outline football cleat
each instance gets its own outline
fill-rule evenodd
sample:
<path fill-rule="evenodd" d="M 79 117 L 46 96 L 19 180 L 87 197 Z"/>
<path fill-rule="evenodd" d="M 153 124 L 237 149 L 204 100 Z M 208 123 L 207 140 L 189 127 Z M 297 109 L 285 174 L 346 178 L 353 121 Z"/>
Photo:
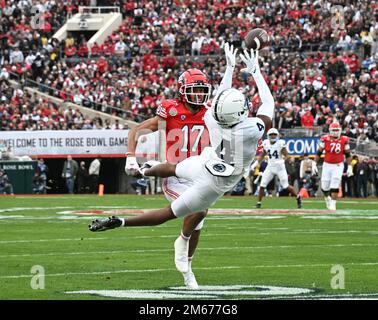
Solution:
<path fill-rule="evenodd" d="M 183 273 L 184 281 L 186 288 L 190 290 L 198 290 L 199 288 L 199 287 L 194 274 L 192 271 L 190 271 L 186 273 Z"/>
<path fill-rule="evenodd" d="M 297 205 L 298 209 L 302 208 L 302 200 L 301 196 L 297 196 Z"/>
<path fill-rule="evenodd" d="M 93 232 L 101 231 L 105 231 L 111 229 L 117 228 L 121 226 L 122 224 L 122 220 L 114 216 L 113 216 L 106 219 L 97 220 L 99 219 L 93 220 L 91 225 L 89 225 L 89 230 Z"/>
<path fill-rule="evenodd" d="M 177 270 L 183 273 L 188 273 L 189 269 L 188 253 L 189 247 L 189 241 L 183 239 L 180 235 L 176 240 L 174 244 L 175 254 L 175 263 Z"/>
<path fill-rule="evenodd" d="M 334 211 L 336 211 L 336 200 L 332 200 L 331 198 L 329 206 L 329 210 Z"/>
<path fill-rule="evenodd" d="M 256 208 L 258 209 L 261 208 L 261 202 L 258 202 L 255 207 Z"/>

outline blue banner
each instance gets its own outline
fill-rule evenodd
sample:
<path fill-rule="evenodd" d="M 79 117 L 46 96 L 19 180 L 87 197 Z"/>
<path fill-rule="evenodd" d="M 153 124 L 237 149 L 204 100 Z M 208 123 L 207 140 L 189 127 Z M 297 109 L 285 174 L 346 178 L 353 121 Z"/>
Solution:
<path fill-rule="evenodd" d="M 287 149 L 290 155 L 294 155 L 301 156 L 305 153 L 307 153 L 310 155 L 315 155 L 317 151 L 320 139 L 321 138 L 283 138 L 283 139 L 286 143 Z"/>

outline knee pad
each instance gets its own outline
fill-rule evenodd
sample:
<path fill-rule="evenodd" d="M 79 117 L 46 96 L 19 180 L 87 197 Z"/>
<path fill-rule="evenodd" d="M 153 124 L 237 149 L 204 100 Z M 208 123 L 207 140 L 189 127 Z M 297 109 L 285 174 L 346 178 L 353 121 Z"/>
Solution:
<path fill-rule="evenodd" d="M 330 192 L 333 193 L 338 193 L 339 191 L 339 189 L 333 188 L 335 189 L 330 189 Z"/>
<path fill-rule="evenodd" d="M 329 196 L 330 192 L 330 190 L 325 190 L 321 189 L 323 193 L 325 196 Z"/>

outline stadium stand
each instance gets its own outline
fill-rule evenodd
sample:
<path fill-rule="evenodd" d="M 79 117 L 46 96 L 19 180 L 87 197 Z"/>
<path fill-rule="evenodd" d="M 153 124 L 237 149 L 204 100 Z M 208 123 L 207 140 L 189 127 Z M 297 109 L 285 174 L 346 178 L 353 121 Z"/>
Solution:
<path fill-rule="evenodd" d="M 347 2 L 342 13 L 332 11 L 333 1 L 247 1 L 210 1 L 171 0 L 149 1 L 14 1 L 0 1 L 1 15 L 0 37 L 1 93 L 0 108 L 1 130 L 86 129 L 108 126 L 96 117 L 85 116 L 74 108 L 70 111 L 55 103 L 29 94 L 25 87 L 32 87 L 40 92 L 86 108 L 137 122 L 153 116 L 160 101 L 175 95 L 178 74 L 190 67 L 198 67 L 205 71 L 214 85 L 220 82 L 225 67 L 223 59 L 218 59 L 227 40 L 240 48 L 245 32 L 256 26 L 266 29 L 271 37 L 270 52 L 261 52 L 262 66 L 277 103 L 275 123 L 283 134 L 319 135 L 328 130 L 328 125 L 336 118 L 342 125 L 344 134 L 350 137 L 356 148 L 363 153 L 377 148 L 378 138 L 377 86 L 378 82 L 377 5 L 374 1 Z M 103 42 L 88 48 L 88 40 L 84 34 L 80 38 L 70 34 L 61 42 L 52 37 L 78 9 L 80 5 L 119 6 L 123 17 L 122 25 Z M 236 72 L 233 86 L 245 88 L 255 109 L 260 101 L 255 88 L 244 73 Z M 29 13 L 34 5 L 43 13 L 43 25 L 37 29 L 33 28 L 33 15 Z M 11 88 L 7 79 L 12 79 L 23 85 L 18 88 Z"/>
<path fill-rule="evenodd" d="M 265 56 L 264 67 L 278 105 L 276 119 L 279 128 L 291 128 L 297 126 L 326 126 L 335 116 L 342 122 L 347 134 L 362 141 L 378 141 L 377 104 L 376 88 L 378 76 L 376 35 L 377 23 L 375 16 L 377 6 L 369 1 L 359 1 L 356 7 L 348 6 L 344 16 L 345 31 L 339 32 L 333 29 L 329 11 L 330 1 L 293 1 L 288 5 L 275 1 L 269 1 L 263 5 L 256 1 L 249 1 L 256 6 L 243 6 L 243 1 L 236 2 L 228 1 L 214 2 L 200 1 L 193 4 L 189 1 L 174 1 L 178 6 L 170 6 L 171 1 L 161 1 L 154 3 L 147 1 L 128 1 L 120 8 L 124 18 L 123 25 L 102 44 L 96 45 L 89 53 L 85 38 L 75 39 L 70 36 L 60 43 L 49 37 L 63 24 L 66 18 L 76 12 L 79 5 L 87 5 L 89 1 L 57 3 L 50 1 L 41 1 L 46 25 L 40 30 L 32 30 L 30 16 L 26 15 L 31 7 L 31 1 L 9 1 L 2 4 L 1 56 L 2 74 L 9 72 L 16 74 L 30 85 L 36 80 L 41 91 L 84 106 L 122 116 L 138 122 L 153 115 L 160 100 L 173 95 L 176 87 L 176 79 L 182 70 L 190 66 L 203 67 L 215 84 L 221 76 L 225 64 L 213 55 L 219 53 L 225 41 L 230 41 L 239 46 L 246 31 L 257 24 L 268 30 L 272 39 L 271 53 Z M 243 85 L 248 81 L 240 73 L 234 85 Z M 249 94 L 255 103 L 259 100 L 252 85 Z M 117 5 L 118 1 L 104 1 L 108 5 Z"/>

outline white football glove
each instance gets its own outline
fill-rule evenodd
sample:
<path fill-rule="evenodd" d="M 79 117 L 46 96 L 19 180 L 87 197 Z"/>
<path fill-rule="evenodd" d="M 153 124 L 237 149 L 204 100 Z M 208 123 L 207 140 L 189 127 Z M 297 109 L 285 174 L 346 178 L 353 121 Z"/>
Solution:
<path fill-rule="evenodd" d="M 241 69 L 241 72 L 247 72 L 251 74 L 253 74 L 260 71 L 260 69 L 258 61 L 258 54 L 259 56 L 258 50 L 254 51 L 255 50 L 251 49 L 249 54 L 247 50 L 244 50 L 244 54 L 240 54 L 240 57 L 242 61 L 246 64 L 247 68 L 245 68 Z"/>
<path fill-rule="evenodd" d="M 239 49 L 234 49 L 234 47 L 232 44 L 231 47 L 227 41 L 224 46 L 224 49 L 227 63 L 227 67 L 231 67 L 234 68 L 236 64 L 236 54 L 238 50 Z"/>
<path fill-rule="evenodd" d="M 139 173 L 140 168 L 138 163 L 137 162 L 136 157 L 132 156 L 128 156 L 126 160 L 125 170 L 126 174 L 131 175 L 135 175 L 138 173 Z"/>

